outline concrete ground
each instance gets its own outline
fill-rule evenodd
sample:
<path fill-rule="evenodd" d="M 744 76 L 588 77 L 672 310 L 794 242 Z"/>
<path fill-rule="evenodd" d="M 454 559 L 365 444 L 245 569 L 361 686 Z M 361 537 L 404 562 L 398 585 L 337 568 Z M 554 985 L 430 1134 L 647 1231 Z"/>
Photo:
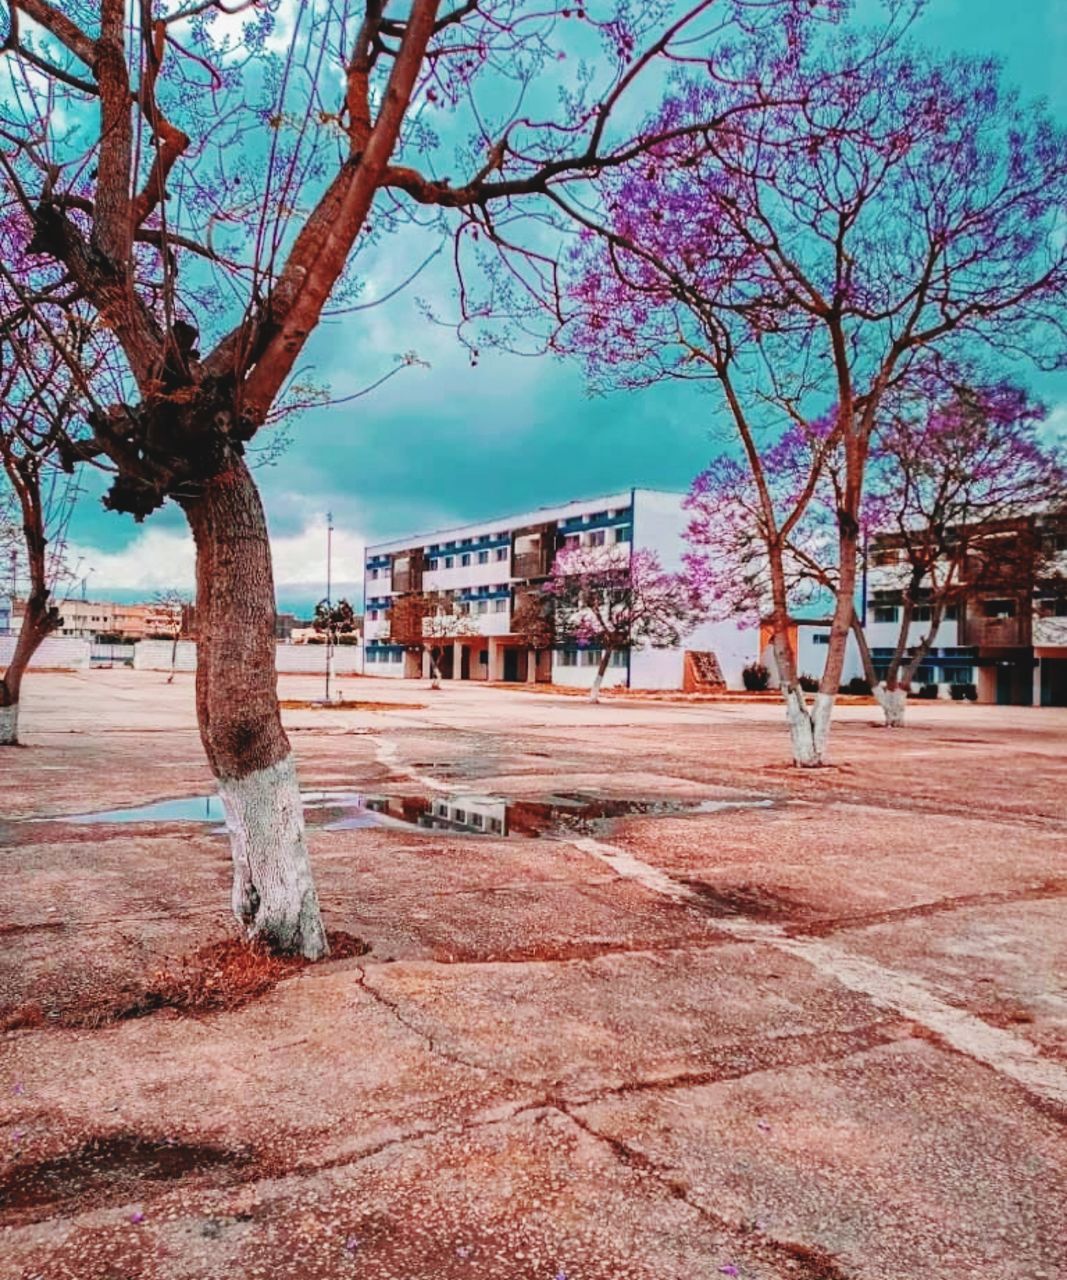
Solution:
<path fill-rule="evenodd" d="M 101 991 L 136 994 L 155 971 L 229 934 L 227 844 L 207 823 L 69 825 L 62 815 L 204 793 L 211 787 L 194 726 L 191 678 L 125 671 L 32 675 L 25 686 L 24 749 L 0 756 L 0 1011 L 14 1028 L 0 1038 L 0 1277 L 431 1280 L 820 1280 L 1052 1279 L 1067 1275 L 1067 928 L 1067 712 L 920 702 L 899 734 L 877 729 L 875 707 L 845 707 L 833 733 L 837 768 L 809 774 L 788 769 L 784 728 L 775 705 L 586 702 L 524 691 L 343 679 L 345 696 L 401 706 L 285 712 L 305 786 L 405 796 L 477 793 L 538 802 L 557 794 L 724 805 L 576 823 L 542 833 L 496 838 L 398 828 L 312 829 L 310 843 L 328 927 L 364 938 L 368 954 L 309 966 L 238 1010 L 76 1025 Z M 283 697 L 315 697 L 316 680 L 286 677 Z M 39 1010 L 39 1027 L 19 1023 L 24 1009 Z"/>

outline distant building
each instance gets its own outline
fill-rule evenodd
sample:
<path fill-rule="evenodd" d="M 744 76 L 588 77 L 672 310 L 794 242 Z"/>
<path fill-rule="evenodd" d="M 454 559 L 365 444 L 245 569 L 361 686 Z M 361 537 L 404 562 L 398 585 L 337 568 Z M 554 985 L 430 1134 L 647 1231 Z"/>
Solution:
<path fill-rule="evenodd" d="M 1019 705 L 1067 706 L 1067 516 L 1037 513 L 1007 521 L 983 534 L 965 564 L 959 584 L 942 621 L 931 652 L 917 671 L 914 683 L 975 683 L 980 701 Z M 869 550 L 868 586 L 865 630 L 876 670 L 887 665 L 898 637 L 903 599 L 900 583 L 904 557 L 899 538 L 888 536 L 874 540 Z M 917 645 L 930 622 L 930 605 L 917 605 L 906 641 Z"/>
<path fill-rule="evenodd" d="M 404 596 L 425 593 L 446 594 L 466 623 L 465 631 L 445 643 L 441 672 L 446 679 L 521 682 L 543 682 L 590 687 L 603 651 L 569 644 L 538 652 L 511 628 L 513 615 L 524 594 L 550 576 L 557 550 L 574 547 L 618 546 L 653 551 L 666 571 L 680 568 L 687 517 L 679 494 L 637 488 L 585 500 L 573 501 L 497 519 L 380 543 L 366 549 L 364 579 L 364 672 L 410 678 L 428 674 L 428 657 L 395 641 L 390 628 L 391 611 Z M 702 625 L 676 649 L 636 648 L 615 655 L 603 683 L 649 689 L 679 689 L 705 686 L 713 680 L 740 689 L 742 666 L 754 656 L 756 638 L 729 622 Z"/>

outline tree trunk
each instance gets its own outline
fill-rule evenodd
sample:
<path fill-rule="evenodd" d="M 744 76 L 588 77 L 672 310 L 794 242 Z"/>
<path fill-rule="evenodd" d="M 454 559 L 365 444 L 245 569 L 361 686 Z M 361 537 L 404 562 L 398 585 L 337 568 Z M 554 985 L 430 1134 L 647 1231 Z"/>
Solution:
<path fill-rule="evenodd" d="M 47 587 L 32 590 L 27 602 L 14 652 L 0 683 L 0 746 L 18 746 L 18 732 L 19 702 L 22 677 L 32 658 L 42 642 L 60 621 L 54 610 L 49 608 Z"/>
<path fill-rule="evenodd" d="M 589 701 L 593 703 L 598 703 L 602 682 L 611 658 L 612 651 L 606 649 L 599 663 L 595 677 L 589 693 Z"/>
<path fill-rule="evenodd" d="M 883 710 L 886 728 L 898 728 L 904 726 L 907 700 L 907 689 L 899 684 L 890 687 L 884 680 L 872 685 L 872 693 L 876 700 Z"/>
<path fill-rule="evenodd" d="M 436 650 L 431 649 L 429 654 L 431 671 L 431 683 L 430 688 L 433 690 L 440 690 L 441 686 L 441 673 L 439 663 L 436 654 Z"/>
<path fill-rule="evenodd" d="M 852 630 L 860 653 L 866 679 L 871 689 L 872 694 L 883 711 L 886 727 L 892 728 L 904 727 L 908 687 L 894 680 L 880 680 L 877 674 L 863 627 L 858 618 L 854 616 Z"/>
<path fill-rule="evenodd" d="M 232 899 L 234 913 L 251 937 L 261 938 L 278 951 L 317 959 L 329 953 L 306 845 L 301 797 L 290 746 L 282 726 L 276 688 L 274 587 L 267 526 L 257 489 L 245 463 L 237 458 L 229 469 L 204 483 L 197 497 L 181 499 L 196 545 L 198 658 L 196 674 L 196 706 L 201 737 L 220 792 L 230 838 L 234 877 Z"/>
<path fill-rule="evenodd" d="M 175 677 L 176 669 L 176 662 L 179 636 L 175 635 L 172 639 L 171 666 L 170 674 L 166 683 L 172 683 Z"/>
<path fill-rule="evenodd" d="M 803 768 L 818 768 L 826 764 L 826 751 L 835 699 L 821 692 L 816 694 L 812 706 L 808 706 L 804 692 L 797 686 L 783 690 L 786 704 L 786 712 L 795 766 Z"/>

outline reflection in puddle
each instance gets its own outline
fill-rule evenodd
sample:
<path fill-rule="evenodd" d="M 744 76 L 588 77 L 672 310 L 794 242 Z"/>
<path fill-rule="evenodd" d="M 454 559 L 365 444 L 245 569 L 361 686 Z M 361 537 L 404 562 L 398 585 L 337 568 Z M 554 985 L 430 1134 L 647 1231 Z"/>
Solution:
<path fill-rule="evenodd" d="M 553 794 L 542 800 L 507 801 L 498 797 L 462 793 L 448 796 L 390 795 L 326 790 L 302 793 L 307 825 L 333 831 L 377 827 L 406 827 L 428 832 L 445 832 L 463 835 L 535 837 L 555 832 L 575 834 L 597 832 L 612 820 L 629 816 L 658 817 L 713 813 L 728 809 L 766 807 L 773 802 L 756 798 L 735 800 L 601 797 L 582 792 Z M 181 821 L 221 823 L 225 818 L 220 800 L 216 794 L 164 800 L 141 806 L 74 815 L 56 820 L 78 824 L 147 823 Z"/>

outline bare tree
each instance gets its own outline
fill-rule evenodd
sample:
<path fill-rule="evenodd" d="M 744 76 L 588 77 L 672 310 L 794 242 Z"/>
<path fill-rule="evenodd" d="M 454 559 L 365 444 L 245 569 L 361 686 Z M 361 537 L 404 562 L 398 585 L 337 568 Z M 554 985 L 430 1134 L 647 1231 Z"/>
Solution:
<path fill-rule="evenodd" d="M 7 487 L 5 543 L 16 567 L 22 561 L 28 586 L 18 636 L 0 680 L 0 746 L 17 745 L 20 696 L 23 676 L 42 642 L 63 623 L 52 592 L 63 573 L 66 533 L 77 489 L 76 482 L 59 465 L 59 453 L 67 440 L 76 436 L 82 397 L 56 347 L 42 339 L 32 316 L 19 307 L 9 308 L 0 335 L 0 491 Z M 87 332 L 74 316 L 64 335 L 74 350 L 84 348 Z M 13 580 L 11 608 L 16 604 Z"/>
<path fill-rule="evenodd" d="M 704 62 L 718 44 L 753 39 L 790 51 L 809 20 L 792 0 L 702 0 L 680 7 L 619 2 L 413 0 L 393 14 L 382 0 L 300 3 L 285 36 L 275 26 L 273 6 L 218 0 L 87 0 L 75 7 L 46 0 L 10 0 L 0 152 L 8 214 L 24 219 L 31 232 L 0 272 L 14 278 L 22 261 L 55 271 L 113 333 L 125 357 L 124 386 L 91 414 L 92 434 L 79 456 L 108 461 L 116 472 L 106 503 L 141 519 L 173 499 L 189 521 L 197 552 L 197 710 L 202 739 L 226 809 L 234 871 L 232 908 L 248 932 L 283 950 L 321 957 L 328 948 L 307 852 L 296 769 L 277 705 L 272 570 L 265 514 L 245 456 L 248 443 L 279 413 L 310 336 L 329 309 L 355 304 L 354 250 L 383 254 L 394 232 L 427 223 L 465 237 L 510 240 L 524 199 L 536 218 L 525 258 L 536 272 L 553 272 L 556 255 L 538 236 L 555 191 L 588 186 L 591 175 L 707 122 L 632 133 L 614 122 L 630 117 L 633 86 L 664 62 Z M 407 280 L 412 257 L 398 256 Z"/>
<path fill-rule="evenodd" d="M 428 656 L 431 675 L 431 688 L 439 690 L 442 677 L 442 662 L 446 647 L 459 638 L 478 635 L 477 627 L 468 611 L 448 593 L 443 592 L 413 592 L 398 597 L 394 600 L 390 611 L 389 638 L 391 642 Z"/>

